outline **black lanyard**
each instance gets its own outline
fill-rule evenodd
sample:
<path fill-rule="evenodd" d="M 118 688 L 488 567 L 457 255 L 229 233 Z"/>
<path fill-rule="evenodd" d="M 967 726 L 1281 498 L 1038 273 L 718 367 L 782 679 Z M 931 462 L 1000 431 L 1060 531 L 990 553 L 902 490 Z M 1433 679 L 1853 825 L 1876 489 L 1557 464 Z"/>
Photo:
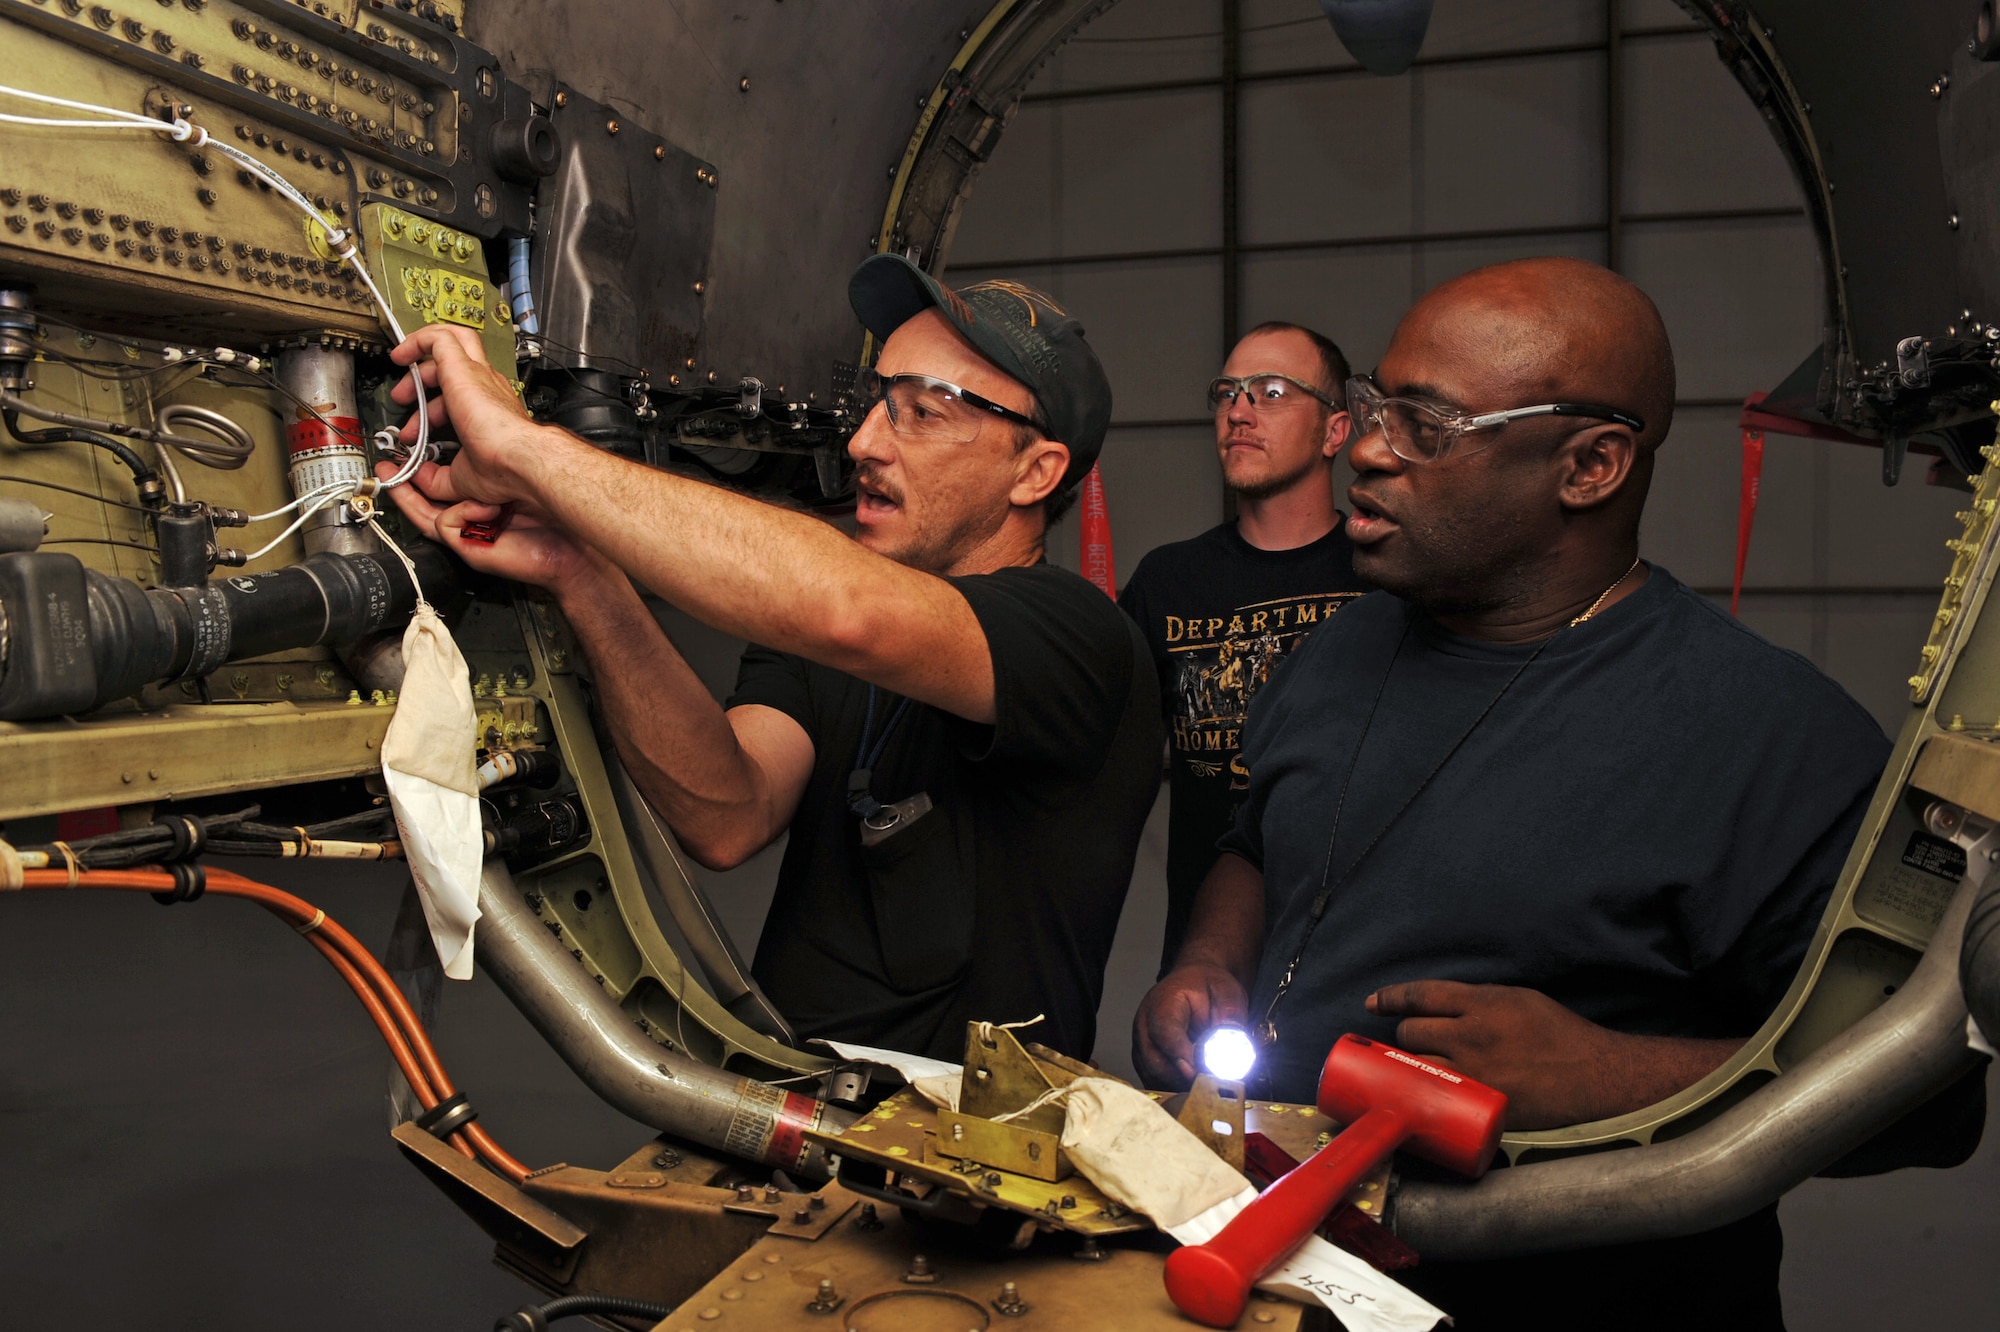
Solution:
<path fill-rule="evenodd" d="M 1273 1046 L 1279 1038 L 1275 1020 L 1276 1009 L 1289 990 L 1308 945 L 1335 892 L 1343 886 L 1538 657 L 1557 635 L 1544 639 L 1516 669 L 1496 693 L 1336 879 L 1330 874 L 1347 795 L 1382 699 L 1408 637 L 1414 615 L 1407 618 L 1370 707 L 1339 792 L 1319 887 L 1297 946 L 1257 1027 L 1261 1044 Z"/>
<path fill-rule="evenodd" d="M 906 697 L 901 699 L 889 716 L 879 737 L 874 735 L 878 690 L 872 683 L 869 687 L 867 707 L 862 734 L 848 783 L 848 802 L 851 810 L 858 816 L 865 819 L 875 816 L 886 808 L 872 796 L 872 769 L 881 758 L 889 740 L 908 709 L 910 700 Z"/>

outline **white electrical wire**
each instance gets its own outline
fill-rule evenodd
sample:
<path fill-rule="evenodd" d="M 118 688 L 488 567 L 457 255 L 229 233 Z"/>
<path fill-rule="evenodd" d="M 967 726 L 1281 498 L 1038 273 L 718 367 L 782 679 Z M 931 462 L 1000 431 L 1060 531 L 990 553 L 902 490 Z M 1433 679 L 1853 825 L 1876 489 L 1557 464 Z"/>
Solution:
<path fill-rule="evenodd" d="M 70 129 L 115 129 L 164 133 L 174 140 L 218 152 L 258 178 L 322 229 L 328 246 L 360 277 L 398 344 L 408 336 L 359 256 L 350 230 L 330 222 L 310 200 L 277 171 L 256 158 L 211 136 L 204 128 L 178 116 L 170 124 L 145 115 L 1 85 L 0 94 L 92 114 L 109 119 L 77 120 L 29 117 L 0 113 L 0 122 Z M 417 438 L 393 478 L 378 483 L 381 490 L 406 484 L 434 453 L 429 437 L 428 404 L 419 367 L 408 368 L 415 399 Z M 365 483 L 340 482 L 314 491 L 279 510 L 252 518 L 252 522 L 267 520 L 312 503 L 290 527 L 249 559 L 267 553 L 328 501 L 320 497 L 344 489 L 343 499 L 359 492 Z M 389 453 L 401 445 L 399 432 L 387 428 L 374 436 L 379 449 Z"/>
<path fill-rule="evenodd" d="M 245 563 L 253 561 L 267 554 L 298 530 L 320 510 L 354 492 L 352 483 L 338 483 L 338 488 L 348 494 L 335 493 L 335 487 L 323 487 L 319 492 L 312 492 L 319 497 L 302 511 L 294 521 L 264 546 L 246 556 Z"/>
<path fill-rule="evenodd" d="M 293 512 L 303 505 L 325 496 L 354 490 L 356 483 L 344 479 L 325 484 L 270 512 L 250 516 L 246 522 L 253 524 L 277 518 Z"/>

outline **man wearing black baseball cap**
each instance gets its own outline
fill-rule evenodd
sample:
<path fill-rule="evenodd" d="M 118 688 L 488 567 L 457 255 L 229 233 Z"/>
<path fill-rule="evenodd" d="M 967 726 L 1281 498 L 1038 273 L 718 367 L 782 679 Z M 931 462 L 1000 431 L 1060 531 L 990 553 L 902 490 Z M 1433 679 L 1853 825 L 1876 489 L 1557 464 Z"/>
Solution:
<path fill-rule="evenodd" d="M 950 291 L 898 256 L 874 256 L 853 275 L 849 301 L 882 350 L 856 384 L 869 412 L 848 446 L 858 465 L 855 538 L 813 518 L 621 459 L 530 417 L 466 329 L 423 328 L 391 353 L 398 364 L 422 363 L 463 446 L 450 467 L 427 466 L 394 496 L 407 517 L 481 570 L 548 588 L 582 644 L 622 760 L 693 857 L 724 869 L 791 833 L 754 973 L 799 1033 L 959 1058 L 967 1020 L 1015 1021 L 1046 1015 L 1035 1038 L 1078 1057 L 1091 1054 L 1102 978 L 1142 826 L 1159 786 L 1158 688 L 1141 637 L 1107 596 L 1043 560 L 1044 530 L 1099 454 L 1112 403 L 1107 380 L 1078 323 L 1041 291 L 1004 281 Z M 717 629 L 749 639 L 735 694 L 720 708 L 657 626 L 635 582 Z M 492 545 L 464 540 L 466 523 L 493 520 L 510 503 L 514 516 Z"/>

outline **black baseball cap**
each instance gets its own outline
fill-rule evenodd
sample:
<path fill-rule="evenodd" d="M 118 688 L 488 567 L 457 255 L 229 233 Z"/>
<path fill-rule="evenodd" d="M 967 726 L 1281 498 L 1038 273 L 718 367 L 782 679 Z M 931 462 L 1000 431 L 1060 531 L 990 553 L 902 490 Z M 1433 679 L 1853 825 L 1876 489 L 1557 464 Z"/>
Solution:
<path fill-rule="evenodd" d="M 934 307 L 990 362 L 1033 392 L 1049 437 L 1067 446 L 1071 459 L 1059 490 L 1080 481 L 1100 454 L 1112 408 L 1112 391 L 1099 359 L 1085 340 L 1083 326 L 1044 292 L 1010 280 L 988 280 L 955 291 L 942 285 L 901 255 L 877 254 L 862 263 L 849 282 L 849 302 L 866 329 L 882 342 L 911 317 Z"/>

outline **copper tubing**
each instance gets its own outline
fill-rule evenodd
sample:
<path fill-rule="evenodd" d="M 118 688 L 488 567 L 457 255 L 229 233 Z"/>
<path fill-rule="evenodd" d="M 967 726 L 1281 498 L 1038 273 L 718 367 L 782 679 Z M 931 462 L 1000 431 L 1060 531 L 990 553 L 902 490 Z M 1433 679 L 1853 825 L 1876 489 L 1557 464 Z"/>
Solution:
<path fill-rule="evenodd" d="M 206 891 L 253 901 L 287 921 L 323 954 L 353 989 L 388 1044 L 395 1061 L 426 1110 L 457 1094 L 430 1040 L 402 994 L 378 962 L 347 930 L 301 898 L 226 870 L 208 870 Z M 68 870 L 29 870 L 22 873 L 24 890 L 86 888 L 152 892 L 172 890 L 176 885 L 173 875 L 155 870 L 84 871 L 72 877 Z M 530 1171 L 497 1144 L 478 1124 L 470 1124 L 452 1136 L 454 1146 L 469 1157 L 476 1157 L 518 1184 Z"/>

